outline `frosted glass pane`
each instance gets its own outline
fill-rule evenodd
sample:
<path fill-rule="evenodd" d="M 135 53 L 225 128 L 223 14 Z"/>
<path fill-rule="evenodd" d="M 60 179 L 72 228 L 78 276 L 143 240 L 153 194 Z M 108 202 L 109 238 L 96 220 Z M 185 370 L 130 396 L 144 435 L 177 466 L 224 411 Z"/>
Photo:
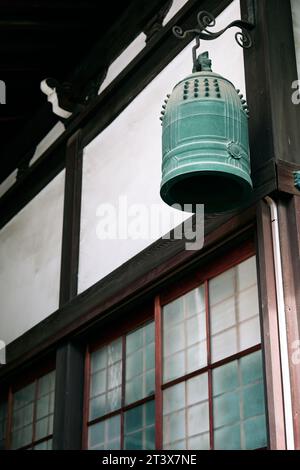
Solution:
<path fill-rule="evenodd" d="M 188 449 L 191 450 L 209 450 L 210 448 L 210 438 L 209 433 L 205 433 L 188 439 Z"/>
<path fill-rule="evenodd" d="M 235 327 L 231 329 L 227 330 L 222 333 L 215 336 L 212 336 L 211 340 L 212 346 L 211 348 L 213 361 L 216 362 L 226 357 L 230 357 L 236 353 L 238 349 L 237 344 L 237 331 Z"/>
<path fill-rule="evenodd" d="M 235 392 L 230 392 L 232 393 L 227 393 L 219 397 L 215 398 L 214 403 L 214 423 L 215 427 L 220 427 L 234 423 L 240 420 L 240 404 L 239 394 Z"/>
<path fill-rule="evenodd" d="M 159 119 L 162 104 L 167 94 L 171 92 L 176 83 L 190 73 L 192 68 L 192 48 L 195 43 L 191 43 L 153 80 L 109 126 L 85 148 L 83 162 L 83 179 L 79 274 L 79 292 L 83 291 L 127 261 L 191 215 L 171 209 L 160 200 L 161 162 L 161 127 Z M 202 51 L 209 50 L 213 61 L 213 69 L 229 78 L 241 91 L 245 90 L 243 59 L 243 51 L 234 41 L 233 32 L 229 31 L 223 36 L 215 41 L 203 43 Z M 240 17 L 239 1 L 234 1 L 218 19 L 217 29 Z M 143 207 L 143 213 L 147 221 L 150 210 L 157 209 L 158 218 L 150 224 L 149 231 L 142 215 L 139 219 L 133 214 L 137 209 L 136 204 Z M 108 212 L 117 215 L 116 223 L 107 223 Z M 141 228 L 134 231 L 134 223 Z M 104 236 L 109 230 L 110 239 Z M 125 225 L 131 228 L 130 235 Z M 110 204 L 105 208 L 101 204 Z"/>
<path fill-rule="evenodd" d="M 240 343 L 239 350 L 247 349 L 254 345 L 261 343 L 260 326 L 259 317 L 257 316 L 252 319 L 246 321 L 240 324 L 239 329 Z"/>
<path fill-rule="evenodd" d="M 122 343 L 121 338 L 96 351 L 91 354 L 91 366 L 90 389 L 90 419 L 94 419 L 100 417 L 109 412 L 117 410 L 121 405 L 121 391 L 122 369 Z"/>
<path fill-rule="evenodd" d="M 234 281 L 234 268 L 223 273 L 210 281 L 209 285 L 210 301 L 211 306 L 214 306 L 233 296 L 235 288 Z"/>
<path fill-rule="evenodd" d="M 107 373 L 105 369 L 102 371 L 98 372 L 93 375 L 91 380 L 91 384 L 92 390 L 91 389 L 92 396 L 98 395 L 99 394 L 104 393 L 107 387 L 106 380 Z"/>
<path fill-rule="evenodd" d="M 185 384 L 184 382 L 165 390 L 164 395 L 164 412 L 165 414 L 172 413 L 181 409 L 184 407 L 185 397 Z"/>
<path fill-rule="evenodd" d="M 141 406 L 139 406 L 130 410 L 125 413 L 124 434 L 124 450 L 151 450 L 155 449 L 155 402 L 151 401 Z"/>
<path fill-rule="evenodd" d="M 120 444 L 121 422 L 120 415 L 116 415 L 116 416 L 98 423 L 89 427 L 88 448 L 92 450 L 116 450 L 120 449 Z"/>
<path fill-rule="evenodd" d="M 213 373 L 214 386 L 213 391 L 214 389 L 214 396 L 216 396 L 228 392 L 235 390 L 239 386 L 238 375 L 238 361 L 234 361 L 227 364 L 222 367 L 215 369 Z"/>
<path fill-rule="evenodd" d="M 262 448 L 267 446 L 266 423 L 266 419 L 263 415 L 245 421 L 244 425 L 245 433 L 245 445 L 246 449 L 250 449 Z"/>
<path fill-rule="evenodd" d="M 210 324 L 211 328 L 211 341 L 212 361 L 216 362 L 260 343 L 261 339 L 256 268 L 256 258 L 252 257 L 209 281 Z"/>
<path fill-rule="evenodd" d="M 214 436 L 214 446 L 215 450 L 237 450 L 241 449 L 241 439 L 240 424 L 235 424 L 230 426 L 226 426 L 220 429 L 215 431 Z"/>
<path fill-rule="evenodd" d="M 37 419 L 39 419 L 48 415 L 50 410 L 50 395 L 46 395 L 37 401 L 37 408 L 36 413 Z"/>
<path fill-rule="evenodd" d="M 188 409 L 188 434 L 192 436 L 202 433 L 209 430 L 209 408 L 208 401 L 200 404 L 193 406 Z"/>
<path fill-rule="evenodd" d="M 45 188 L 23 209 L 0 231 L 0 309 L 1 313 L 0 322 L 1 339 L 8 343 L 16 338 L 38 323 L 58 308 L 59 298 L 59 289 L 63 216 L 64 184 L 64 172 L 59 175 Z"/>
<path fill-rule="evenodd" d="M 37 440 L 46 437 L 51 432 L 50 427 L 50 419 L 47 417 L 36 422 L 35 427 L 35 436 Z"/>
<path fill-rule="evenodd" d="M 297 62 L 298 72 L 298 76 L 300 79 L 300 4 L 299 0 L 291 0 L 291 4 L 293 20 L 293 24 L 295 43 Z"/>
<path fill-rule="evenodd" d="M 23 407 L 17 411 L 14 411 L 13 418 L 13 428 L 14 430 L 32 423 L 33 419 L 33 403 Z"/>
<path fill-rule="evenodd" d="M 259 314 L 258 293 L 257 286 L 255 285 L 240 293 L 238 300 L 238 305 L 239 321 L 243 321 Z"/>
<path fill-rule="evenodd" d="M 192 405 L 198 403 L 202 401 L 207 400 L 208 394 L 208 378 L 207 374 L 202 374 L 198 376 L 187 381 L 187 401 L 188 405 Z"/>
<path fill-rule="evenodd" d="M 185 437 L 186 433 L 186 429 L 185 412 L 184 410 L 176 412 L 164 417 L 164 424 L 163 428 L 164 438 L 167 444 L 175 442 L 181 440 Z"/>
<path fill-rule="evenodd" d="M 12 433 L 12 448 L 14 449 L 23 447 L 31 443 L 32 439 L 33 426 L 31 425 L 25 427 Z"/>
<path fill-rule="evenodd" d="M 235 302 L 235 298 L 231 296 L 230 298 L 214 306 L 212 305 L 210 309 L 211 323 L 211 333 L 214 335 L 221 332 L 225 329 L 235 326 L 236 321 Z"/>
<path fill-rule="evenodd" d="M 131 333 L 126 336 L 126 380 L 125 399 L 127 405 L 155 393 L 155 354 L 154 331 L 154 322 L 153 322 Z"/>
<path fill-rule="evenodd" d="M 49 393 L 55 389 L 55 371 L 53 371 L 48 374 L 44 376 L 39 379 L 38 392 L 38 396 L 40 397 L 44 395 Z"/>
<path fill-rule="evenodd" d="M 239 264 L 237 268 L 237 276 L 238 288 L 240 291 L 248 288 L 256 284 L 257 283 L 256 264 L 256 259 L 257 258 L 253 257 Z"/>
<path fill-rule="evenodd" d="M 262 364 L 262 358 L 261 351 L 252 354 L 213 370 L 213 406 L 214 428 L 215 448 L 227 450 L 240 449 L 249 449 L 265 447 L 267 442 L 266 431 L 264 385 L 263 383 Z M 255 436 L 251 433 L 256 432 Z"/>
<path fill-rule="evenodd" d="M 242 383 L 245 385 L 262 380 L 263 376 L 263 372 L 261 356 L 261 352 L 259 351 L 245 357 L 240 360 L 242 375 Z"/>
<path fill-rule="evenodd" d="M 208 378 L 206 373 L 181 383 L 164 390 L 163 399 L 163 435 L 164 449 L 196 449 L 203 450 L 209 448 L 209 437 L 206 436 L 209 429 L 209 416 L 208 393 Z"/>
<path fill-rule="evenodd" d="M 164 381 L 166 382 L 201 368 L 207 364 L 206 325 L 204 286 L 201 286 L 163 307 L 163 367 Z"/>

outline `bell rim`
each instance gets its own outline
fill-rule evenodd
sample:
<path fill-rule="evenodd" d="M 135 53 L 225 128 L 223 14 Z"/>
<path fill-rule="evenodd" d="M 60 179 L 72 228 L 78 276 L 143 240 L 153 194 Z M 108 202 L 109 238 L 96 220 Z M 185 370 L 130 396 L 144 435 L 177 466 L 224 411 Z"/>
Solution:
<path fill-rule="evenodd" d="M 164 202 L 171 207 L 177 205 L 184 207 L 184 203 L 174 199 L 171 195 L 172 191 L 177 184 L 192 177 L 201 179 L 206 176 L 214 176 L 214 178 L 224 178 L 224 173 L 226 176 L 229 183 L 230 179 L 233 182 L 243 190 L 237 200 L 227 204 L 226 208 L 224 208 L 224 204 L 220 204 L 219 208 L 215 205 L 199 201 L 185 204 L 192 206 L 194 210 L 186 210 L 185 212 L 195 213 L 195 206 L 198 204 L 204 204 L 204 209 L 206 213 L 214 214 L 232 212 L 236 209 L 238 209 L 247 202 L 253 190 L 253 184 L 250 175 L 245 173 L 245 178 L 228 171 L 204 170 L 192 171 L 179 175 L 174 176 L 161 184 L 160 195 Z"/>

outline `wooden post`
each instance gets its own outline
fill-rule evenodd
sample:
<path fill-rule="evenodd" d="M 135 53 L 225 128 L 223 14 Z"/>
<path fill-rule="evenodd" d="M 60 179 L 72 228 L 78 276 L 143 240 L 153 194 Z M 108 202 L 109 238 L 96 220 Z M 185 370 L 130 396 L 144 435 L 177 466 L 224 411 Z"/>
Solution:
<path fill-rule="evenodd" d="M 82 436 L 83 399 L 84 377 L 84 348 L 72 341 L 67 340 L 60 345 L 56 354 L 56 380 L 53 449 L 62 450 L 75 450 L 81 448 Z M 77 131 L 69 140 L 67 144 L 66 159 L 65 195 L 61 271 L 60 294 L 60 308 L 77 295 L 78 266 L 79 258 L 80 228 L 81 195 L 82 179 L 82 162 L 81 131 Z"/>

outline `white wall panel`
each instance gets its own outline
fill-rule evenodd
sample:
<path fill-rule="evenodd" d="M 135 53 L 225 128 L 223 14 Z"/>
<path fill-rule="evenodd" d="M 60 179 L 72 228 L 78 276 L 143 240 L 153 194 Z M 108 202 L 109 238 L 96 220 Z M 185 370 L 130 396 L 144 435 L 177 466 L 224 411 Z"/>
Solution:
<path fill-rule="evenodd" d="M 111 83 L 141 51 L 145 46 L 145 42 L 146 36 L 143 32 L 137 36 L 137 37 L 120 55 L 109 67 L 107 74 L 99 90 L 99 94 Z"/>
<path fill-rule="evenodd" d="M 30 162 L 30 166 L 36 161 L 37 161 L 42 154 L 51 146 L 64 131 L 65 127 L 62 122 L 59 121 L 50 131 L 39 143 L 36 148 L 35 152 Z"/>
<path fill-rule="evenodd" d="M 60 267 L 63 215 L 64 172 L 59 175 L 45 188 L 17 215 L 0 231 L 0 339 L 8 343 L 18 337 L 50 314 L 58 308 L 59 298 Z"/>
<path fill-rule="evenodd" d="M 294 31 L 295 43 L 297 62 L 298 72 L 298 76 L 300 79 L 300 0 L 291 0 L 292 13 L 293 17 L 293 23 Z"/>
<path fill-rule="evenodd" d="M 172 6 L 171 7 L 169 11 L 164 20 L 163 25 L 166 25 L 176 14 L 187 2 L 189 0 L 173 0 Z"/>

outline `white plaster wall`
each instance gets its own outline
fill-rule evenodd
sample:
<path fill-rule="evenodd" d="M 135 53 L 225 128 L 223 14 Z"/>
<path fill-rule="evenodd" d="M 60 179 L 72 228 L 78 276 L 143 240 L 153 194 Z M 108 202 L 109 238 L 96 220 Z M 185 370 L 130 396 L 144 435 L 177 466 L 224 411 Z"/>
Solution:
<path fill-rule="evenodd" d="M 164 98 L 170 93 L 177 82 L 192 71 L 192 43 L 180 53 L 118 117 L 115 121 L 87 146 L 84 153 L 82 211 L 79 274 L 79 292 L 83 291 L 131 258 L 155 240 L 146 237 L 142 240 L 123 239 L 109 240 L 98 240 L 96 231 L 98 222 L 97 211 L 100 204 L 110 203 L 118 207 L 118 196 L 126 196 L 129 204 L 138 203 L 150 208 L 151 204 L 158 204 L 161 208 L 164 220 L 160 237 L 188 217 L 187 214 L 172 210 L 160 200 L 159 194 L 161 175 L 161 128 L 159 117 Z M 234 31 L 226 33 L 223 37 L 211 43 L 202 43 L 201 51 L 209 50 L 213 63 L 213 70 L 226 76 L 241 90 L 245 90 L 243 56 L 243 51 L 234 41 Z M 235 1 L 226 10 L 217 21 L 217 28 L 221 28 L 230 22 L 240 17 L 239 2 Z M 173 220 L 168 220 L 171 213 L 175 216 Z M 122 216 L 124 211 L 117 214 Z"/>
<path fill-rule="evenodd" d="M 30 162 L 30 166 L 36 161 L 39 159 L 39 158 L 52 144 L 65 130 L 65 127 L 63 123 L 59 121 L 50 131 L 40 142 L 37 146 L 34 154 Z"/>
<path fill-rule="evenodd" d="M 166 25 L 176 14 L 187 2 L 189 0 L 173 0 L 172 6 L 171 7 L 165 18 L 164 17 L 163 25 Z"/>
<path fill-rule="evenodd" d="M 40 142 L 37 146 L 34 154 L 30 162 L 30 166 L 36 161 L 40 158 L 40 157 L 50 146 L 65 130 L 64 123 L 58 122 L 44 138 Z M 12 185 L 16 182 L 17 170 L 16 170 L 8 176 L 0 185 L 0 197 L 9 190 Z"/>
<path fill-rule="evenodd" d="M 0 231 L 0 339 L 4 340 L 7 344 L 25 332 L 50 314 L 58 308 L 59 296 L 60 264 L 62 235 L 64 180 L 64 172 L 62 172 L 44 189 L 16 216 Z"/>
<path fill-rule="evenodd" d="M 99 90 L 99 94 L 119 75 L 122 71 L 138 54 L 145 46 L 145 42 L 146 36 L 144 33 L 140 33 L 137 37 L 122 53 L 110 66 L 108 70 L 107 75 L 101 86 Z"/>
<path fill-rule="evenodd" d="M 295 42 L 296 54 L 297 59 L 298 75 L 299 79 L 300 77 L 300 0 L 291 0 L 292 13 L 293 17 L 293 23 Z"/>
<path fill-rule="evenodd" d="M 16 170 L 10 174 L 0 185 L 0 197 L 6 192 L 9 190 L 12 185 L 16 182 L 16 178 L 18 170 Z"/>

